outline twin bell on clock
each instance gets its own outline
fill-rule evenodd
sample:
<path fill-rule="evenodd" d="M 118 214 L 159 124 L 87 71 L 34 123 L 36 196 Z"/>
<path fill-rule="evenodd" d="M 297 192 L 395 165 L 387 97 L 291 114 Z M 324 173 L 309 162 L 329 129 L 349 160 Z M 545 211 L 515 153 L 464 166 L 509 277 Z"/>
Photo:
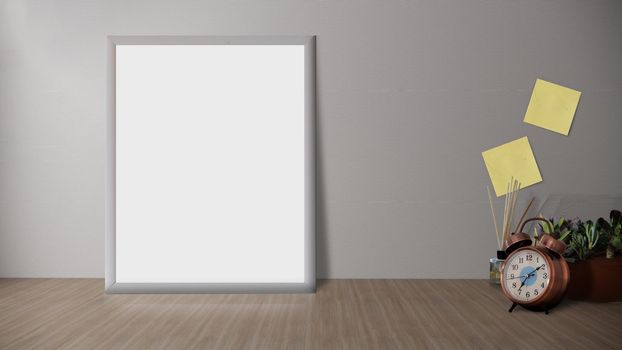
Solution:
<path fill-rule="evenodd" d="M 550 222 L 541 218 L 532 218 L 523 222 L 517 233 L 514 233 L 503 243 L 507 257 L 501 268 L 501 284 L 504 295 L 513 303 L 509 311 L 511 312 L 518 305 L 533 311 L 542 311 L 546 313 L 561 301 L 565 294 L 570 278 L 569 267 L 562 255 L 566 248 L 566 244 L 554 238 L 548 234 L 541 235 L 537 246 L 532 245 L 532 240 L 528 234 L 522 232 L 526 223 L 534 221 L 542 221 L 551 226 Z"/>

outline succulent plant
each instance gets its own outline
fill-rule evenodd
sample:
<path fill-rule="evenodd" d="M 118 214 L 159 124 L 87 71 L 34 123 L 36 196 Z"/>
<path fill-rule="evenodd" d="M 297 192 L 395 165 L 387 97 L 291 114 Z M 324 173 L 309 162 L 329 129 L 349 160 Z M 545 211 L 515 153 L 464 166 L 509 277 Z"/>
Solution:
<path fill-rule="evenodd" d="M 609 221 L 603 218 L 599 218 L 597 221 L 598 228 L 602 235 L 606 237 L 607 242 L 606 255 L 607 258 L 613 258 L 616 251 L 622 250 L 622 213 L 617 210 L 612 210 L 610 213 Z"/>
<path fill-rule="evenodd" d="M 566 242 L 566 239 L 570 239 L 570 235 L 573 231 L 577 230 L 577 223 L 578 219 L 573 220 L 571 219 L 565 219 L 564 217 L 560 217 L 560 218 L 556 220 L 552 218 L 548 220 L 551 225 L 547 225 L 539 224 L 541 229 L 543 233 L 551 234 L 555 238 Z"/>
<path fill-rule="evenodd" d="M 578 219 L 568 219 L 561 217 L 557 219 L 553 218 L 548 220 L 550 224 L 540 224 L 540 228 L 543 233 L 550 234 L 557 239 L 564 241 L 568 247 L 564 255 L 566 258 L 573 259 L 584 260 L 597 255 L 606 254 L 606 258 L 613 258 L 616 253 L 622 251 L 622 213 L 618 210 L 611 210 L 609 220 L 604 218 L 600 218 L 594 222 L 590 220 L 584 222 Z"/>
<path fill-rule="evenodd" d="M 588 252 L 587 243 L 586 237 L 583 235 L 577 234 L 573 235 L 568 246 L 567 253 L 568 256 L 576 256 L 580 260 L 585 260 L 587 256 Z"/>
<path fill-rule="evenodd" d="M 583 222 L 579 222 L 577 225 L 578 229 L 574 232 L 572 232 L 569 245 L 569 253 L 574 253 L 579 260 L 584 260 L 595 253 L 596 249 L 600 242 L 601 235 L 601 231 L 597 229 L 597 225 L 590 220 Z"/>

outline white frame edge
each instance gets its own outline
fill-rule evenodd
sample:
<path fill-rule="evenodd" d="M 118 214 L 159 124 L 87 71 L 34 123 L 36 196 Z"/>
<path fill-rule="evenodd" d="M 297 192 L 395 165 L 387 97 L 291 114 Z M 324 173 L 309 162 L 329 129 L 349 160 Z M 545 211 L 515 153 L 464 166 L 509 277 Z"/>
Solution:
<path fill-rule="evenodd" d="M 316 286 L 315 264 L 316 228 L 316 167 L 315 157 L 316 81 L 315 58 L 315 36 L 107 36 L 108 65 L 107 94 L 106 146 L 105 189 L 105 292 L 110 294 L 139 293 L 302 293 L 314 293 Z M 305 282 L 300 283 L 116 283 L 116 217 L 116 95 L 116 45 L 131 45 L 304 45 L 305 57 L 305 212 Z"/>

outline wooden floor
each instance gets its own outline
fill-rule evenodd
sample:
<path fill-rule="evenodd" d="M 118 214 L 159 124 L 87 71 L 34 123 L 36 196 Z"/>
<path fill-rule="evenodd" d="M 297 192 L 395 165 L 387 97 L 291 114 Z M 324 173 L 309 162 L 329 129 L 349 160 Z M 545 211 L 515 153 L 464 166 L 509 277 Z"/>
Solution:
<path fill-rule="evenodd" d="M 102 279 L 0 279 L 0 349 L 305 349 L 593 349 L 622 349 L 622 304 L 593 304 L 566 301 L 548 315 L 518 309 L 512 314 L 507 312 L 508 304 L 497 287 L 480 280 L 319 280 L 317 294 L 281 295 L 104 295 Z"/>

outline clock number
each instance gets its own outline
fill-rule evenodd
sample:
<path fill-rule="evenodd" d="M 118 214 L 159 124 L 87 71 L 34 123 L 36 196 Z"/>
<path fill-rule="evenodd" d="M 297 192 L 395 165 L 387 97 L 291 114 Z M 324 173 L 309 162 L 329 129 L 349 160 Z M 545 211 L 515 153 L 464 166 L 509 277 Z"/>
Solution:
<path fill-rule="evenodd" d="M 538 295 L 539 293 L 537 289 L 534 290 L 534 295 Z"/>
<path fill-rule="evenodd" d="M 545 285 L 543 281 L 541 284 L 541 288 L 545 288 Z"/>
<path fill-rule="evenodd" d="M 520 257 L 519 259 L 519 263 L 523 263 L 524 261 L 523 257 Z"/>
<path fill-rule="evenodd" d="M 543 278 L 546 279 L 548 278 L 548 274 L 546 272 L 543 274 Z"/>
<path fill-rule="evenodd" d="M 518 266 L 519 268 L 518 264 L 513 264 L 512 266 L 512 270 L 518 270 Z"/>
<path fill-rule="evenodd" d="M 517 285 L 516 282 L 513 282 L 512 285 L 513 288 L 516 288 Z"/>
<path fill-rule="evenodd" d="M 533 261 L 533 257 L 532 254 L 528 254 L 526 258 L 527 261 Z"/>
<path fill-rule="evenodd" d="M 513 273 L 510 275 L 510 279 L 516 278 L 515 277 L 515 275 Z"/>
<path fill-rule="evenodd" d="M 526 292 L 526 295 L 525 295 L 528 299 L 530 296 L 530 292 Z"/>
<path fill-rule="evenodd" d="M 539 263 L 539 257 L 536 257 L 536 263 Z"/>

